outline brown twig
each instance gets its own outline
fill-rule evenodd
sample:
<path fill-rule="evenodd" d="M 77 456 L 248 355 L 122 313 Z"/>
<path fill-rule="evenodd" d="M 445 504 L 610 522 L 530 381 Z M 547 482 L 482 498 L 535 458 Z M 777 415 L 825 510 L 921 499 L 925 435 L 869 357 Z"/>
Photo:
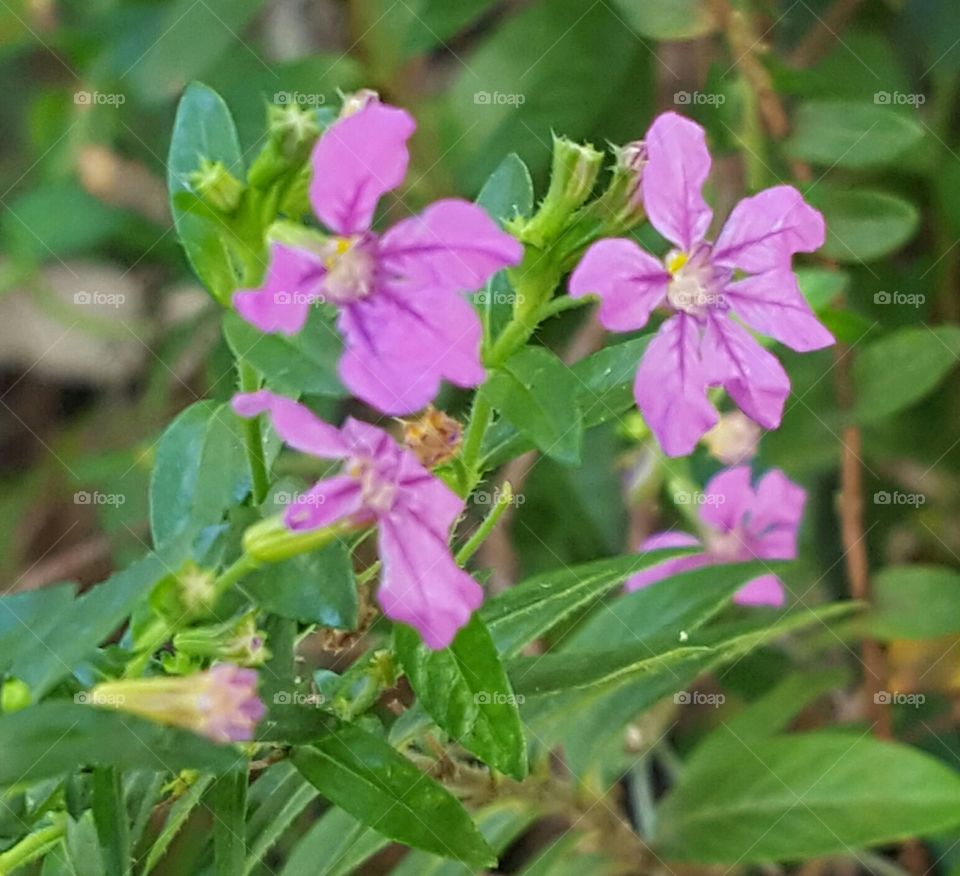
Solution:
<path fill-rule="evenodd" d="M 822 18 L 818 18 L 817 24 L 808 31 L 792 54 L 789 60 L 792 65 L 799 67 L 807 67 L 821 59 L 836 41 L 840 39 L 839 34 L 852 19 L 864 0 L 837 0 Z"/>

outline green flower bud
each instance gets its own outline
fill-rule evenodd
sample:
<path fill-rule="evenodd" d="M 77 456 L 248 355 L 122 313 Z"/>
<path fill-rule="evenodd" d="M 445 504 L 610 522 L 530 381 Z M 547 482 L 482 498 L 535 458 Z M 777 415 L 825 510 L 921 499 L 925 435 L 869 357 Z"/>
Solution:
<path fill-rule="evenodd" d="M 16 678 L 8 678 L 3 684 L 0 694 L 0 710 L 5 713 L 18 711 L 30 705 L 32 697 L 30 689 L 24 682 Z"/>
<path fill-rule="evenodd" d="M 201 161 L 198 169 L 188 175 L 188 181 L 203 201 L 219 212 L 231 213 L 238 207 L 245 188 L 244 184 L 230 173 L 224 164 L 204 157 Z"/>
<path fill-rule="evenodd" d="M 177 634 L 173 639 L 173 645 L 177 652 L 191 656 L 216 658 L 230 661 L 243 666 L 260 666 L 269 659 L 270 653 L 266 647 L 266 633 L 256 628 L 255 613 L 251 612 L 237 620 L 215 625 L 194 628 Z"/>
<path fill-rule="evenodd" d="M 315 550 L 358 528 L 356 524 L 348 520 L 340 521 L 329 526 L 314 530 L 302 531 L 292 531 L 285 524 L 281 514 L 265 519 L 247 528 L 243 536 L 243 547 L 245 554 L 256 561 L 268 563 L 280 562 L 298 555 Z"/>

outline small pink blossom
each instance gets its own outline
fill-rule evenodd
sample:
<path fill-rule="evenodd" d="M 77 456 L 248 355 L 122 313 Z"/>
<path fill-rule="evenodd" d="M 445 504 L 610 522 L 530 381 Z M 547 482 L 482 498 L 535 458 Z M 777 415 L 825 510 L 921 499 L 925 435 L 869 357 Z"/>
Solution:
<path fill-rule="evenodd" d="M 464 509 L 464 502 L 424 467 L 412 453 L 396 443 L 385 431 L 351 418 L 339 429 L 319 419 L 301 404 L 265 391 L 234 396 L 233 409 L 244 418 L 268 412 L 280 437 L 294 449 L 326 459 L 343 459 L 343 473 L 321 480 L 285 512 L 285 523 L 293 531 L 312 530 L 345 521 L 361 526 L 376 523 L 383 571 L 378 598 L 386 616 L 416 627 L 429 648 L 445 648 L 482 602 L 483 592 L 479 585 L 455 563 L 448 544 L 450 529 Z"/>
<path fill-rule="evenodd" d="M 797 534 L 806 499 L 805 491 L 778 470 L 772 470 L 761 478 L 754 489 L 751 485 L 751 474 L 748 465 L 723 470 L 709 481 L 698 503 L 703 529 L 699 539 L 685 532 L 663 532 L 652 535 L 641 544 L 641 552 L 667 548 L 703 546 L 702 553 L 671 559 L 638 573 L 627 581 L 626 588 L 632 591 L 688 570 L 719 564 L 750 561 L 756 559 L 783 560 L 795 559 L 797 554 Z M 766 574 L 749 581 L 735 594 L 734 601 L 747 605 L 783 605 L 784 587 L 776 575 Z"/>
<path fill-rule="evenodd" d="M 480 207 L 459 199 L 438 200 L 417 216 L 402 220 L 381 235 L 370 229 L 380 197 L 398 187 L 406 175 L 409 155 L 406 144 L 416 125 L 407 112 L 368 99 L 360 108 L 337 121 L 321 136 L 313 152 L 310 197 L 316 215 L 334 234 L 313 251 L 273 243 L 269 268 L 262 287 L 236 292 L 233 303 L 243 318 L 265 332 L 297 333 L 302 329 L 313 300 L 336 305 L 346 348 L 338 366 L 341 379 L 353 394 L 387 414 L 401 415 L 421 409 L 435 397 L 442 378 L 464 388 L 481 384 L 486 376 L 479 358 L 481 327 L 475 311 L 462 293 L 479 289 L 498 270 L 521 261 L 522 245 L 500 229 Z"/>
<path fill-rule="evenodd" d="M 600 297 L 599 320 L 610 331 L 627 332 L 643 328 L 655 307 L 664 303 L 673 315 L 664 322 L 644 353 L 633 388 L 639 409 L 668 456 L 690 454 L 700 437 L 717 422 L 717 412 L 705 393 L 710 386 L 722 386 L 744 413 L 767 430 L 778 427 L 791 384 L 778 359 L 761 347 L 733 315 L 755 330 L 801 352 L 828 346 L 835 340 L 815 316 L 801 293 L 791 263 L 794 252 L 813 252 L 823 244 L 825 230 L 822 216 L 791 186 L 777 186 L 742 200 L 732 211 L 714 243 L 705 239 L 713 215 L 701 192 L 712 165 L 702 127 L 670 111 L 656 118 L 647 134 L 641 184 L 644 204 L 651 225 L 674 245 L 662 263 L 628 239 L 605 239 L 591 246 L 571 277 L 569 288 L 572 298 L 596 293 Z"/>
<path fill-rule="evenodd" d="M 221 743 L 252 740 L 256 725 L 265 714 L 265 707 L 256 694 L 258 675 L 256 671 L 227 663 L 219 663 L 206 671 L 183 677 L 156 677 L 106 682 L 96 686 L 84 696 L 84 701 L 99 706 L 107 706 L 137 714 L 159 723 L 182 727 Z"/>

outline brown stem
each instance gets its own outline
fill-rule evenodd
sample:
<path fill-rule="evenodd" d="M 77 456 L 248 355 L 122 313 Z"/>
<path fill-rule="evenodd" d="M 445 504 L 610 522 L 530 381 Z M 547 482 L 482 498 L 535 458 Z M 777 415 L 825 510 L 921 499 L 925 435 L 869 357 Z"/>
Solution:
<path fill-rule="evenodd" d="M 835 41 L 840 39 L 839 34 L 851 20 L 864 0 L 838 0 L 834 4 L 805 35 L 789 59 L 793 66 L 806 67 L 821 59 Z"/>

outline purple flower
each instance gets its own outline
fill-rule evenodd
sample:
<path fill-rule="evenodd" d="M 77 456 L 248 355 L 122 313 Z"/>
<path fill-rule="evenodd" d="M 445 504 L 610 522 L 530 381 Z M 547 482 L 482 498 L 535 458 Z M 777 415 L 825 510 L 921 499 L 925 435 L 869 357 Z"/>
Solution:
<path fill-rule="evenodd" d="M 265 714 L 265 707 L 256 694 L 258 675 L 256 671 L 221 662 L 206 671 L 183 677 L 155 677 L 140 679 L 125 679 L 101 683 L 82 696 L 82 701 L 93 705 L 111 707 L 137 714 L 157 722 L 186 728 L 220 743 L 247 741 L 253 738 L 255 726 Z"/>
<path fill-rule="evenodd" d="M 749 561 L 755 559 L 788 560 L 797 556 L 797 534 L 806 498 L 805 490 L 790 481 L 780 470 L 772 470 L 762 477 L 753 489 L 749 466 L 739 466 L 721 471 L 709 481 L 703 494 L 698 496 L 699 515 L 704 527 L 700 539 L 683 532 L 662 532 L 649 537 L 641 546 L 641 552 L 666 548 L 703 546 L 703 553 L 675 558 L 654 566 L 630 578 L 625 586 L 631 591 L 688 570 L 718 564 Z M 768 574 L 751 580 L 736 593 L 734 601 L 748 605 L 783 605 L 784 587 L 776 575 Z"/>
<path fill-rule="evenodd" d="M 523 247 L 499 227 L 480 207 L 459 199 L 438 200 L 418 216 L 402 220 L 381 236 L 370 229 L 378 199 L 404 181 L 409 157 L 406 143 L 415 128 L 414 120 L 405 111 L 372 101 L 333 124 L 318 141 L 312 156 L 313 177 L 309 192 L 315 214 L 334 234 L 314 250 L 294 248 L 277 243 L 272 244 L 269 269 L 261 288 L 236 292 L 233 302 L 243 318 L 265 332 L 298 333 L 306 321 L 311 303 L 321 301 L 337 306 L 346 349 L 338 366 L 342 381 L 356 396 L 388 414 L 406 414 L 422 408 L 436 396 L 441 378 L 465 388 L 483 383 L 485 374 L 479 358 L 481 327 L 474 309 L 460 292 L 478 290 L 496 271 L 520 261 Z"/>
<path fill-rule="evenodd" d="M 281 439 L 297 450 L 327 459 L 344 459 L 343 473 L 320 481 L 285 512 L 285 523 L 292 531 L 311 530 L 343 521 L 360 526 L 378 524 L 379 554 L 384 568 L 378 599 L 387 617 L 415 626 L 429 648 L 445 648 L 482 602 L 483 592 L 479 585 L 453 561 L 448 542 L 450 528 L 463 511 L 465 503 L 421 465 L 414 455 L 396 443 L 387 433 L 369 424 L 349 418 L 341 429 L 321 421 L 301 404 L 265 391 L 234 396 L 233 409 L 244 418 L 268 412 Z"/>
<path fill-rule="evenodd" d="M 790 263 L 795 252 L 812 252 L 824 243 L 823 217 L 792 186 L 777 186 L 742 200 L 733 210 L 714 243 L 705 239 L 713 214 L 700 192 L 712 165 L 701 126 L 672 112 L 655 119 L 645 139 L 646 155 L 641 184 L 646 211 L 652 225 L 675 246 L 661 263 L 628 238 L 597 241 L 587 252 L 570 279 L 570 296 L 600 295 L 599 321 L 611 331 L 625 332 L 643 328 L 655 307 L 664 302 L 673 313 L 649 344 L 638 369 L 634 391 L 639 409 L 668 456 L 690 454 L 700 437 L 717 422 L 717 412 L 705 394 L 708 387 L 721 385 L 742 411 L 766 429 L 777 428 L 791 384 L 778 359 L 762 348 L 732 316 L 801 353 L 830 345 L 835 340 L 814 315 L 801 293 Z"/>

